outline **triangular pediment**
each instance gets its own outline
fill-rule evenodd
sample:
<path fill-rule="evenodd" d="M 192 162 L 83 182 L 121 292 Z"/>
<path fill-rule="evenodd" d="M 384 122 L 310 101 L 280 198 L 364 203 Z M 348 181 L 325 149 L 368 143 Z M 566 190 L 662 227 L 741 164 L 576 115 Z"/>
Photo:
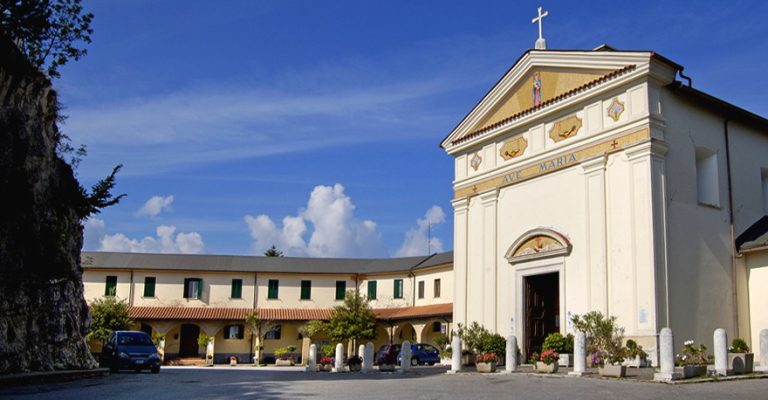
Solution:
<path fill-rule="evenodd" d="M 466 142 L 472 138 L 545 108 L 565 98 L 581 93 L 585 90 L 636 70 L 646 68 L 653 53 L 647 52 L 581 51 L 540 51 L 532 50 L 525 53 L 459 124 L 443 142 L 442 146 L 446 148 Z"/>

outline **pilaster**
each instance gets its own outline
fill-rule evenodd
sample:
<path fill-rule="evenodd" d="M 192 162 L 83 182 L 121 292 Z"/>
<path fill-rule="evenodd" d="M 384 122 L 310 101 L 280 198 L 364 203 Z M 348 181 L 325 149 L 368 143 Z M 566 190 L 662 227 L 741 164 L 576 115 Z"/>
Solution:
<path fill-rule="evenodd" d="M 587 290 L 589 301 L 589 309 L 608 314 L 608 280 L 606 218 L 606 156 L 602 155 L 596 158 L 581 163 L 585 178 L 586 192 L 587 249 Z"/>
<path fill-rule="evenodd" d="M 497 293 L 496 289 L 497 273 L 497 216 L 498 190 L 495 189 L 479 195 L 483 210 L 483 306 L 483 325 L 487 327 L 496 327 L 496 303 Z"/>
<path fill-rule="evenodd" d="M 453 271 L 454 277 L 454 291 L 453 322 L 466 324 L 467 292 L 467 280 L 468 230 L 468 211 L 469 201 L 466 197 L 451 201 L 454 208 L 454 267 Z"/>

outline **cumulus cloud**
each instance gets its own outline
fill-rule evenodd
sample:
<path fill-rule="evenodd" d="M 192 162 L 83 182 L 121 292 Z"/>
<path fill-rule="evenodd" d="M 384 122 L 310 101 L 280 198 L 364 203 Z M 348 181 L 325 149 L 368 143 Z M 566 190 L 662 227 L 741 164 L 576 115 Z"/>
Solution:
<path fill-rule="evenodd" d="M 143 206 L 137 211 L 136 216 L 145 216 L 154 217 L 160 214 L 160 213 L 169 211 L 174 200 L 174 196 L 170 195 L 165 197 L 159 196 L 154 196 L 147 200 Z"/>
<path fill-rule="evenodd" d="M 430 231 L 434 226 L 445 222 L 446 216 L 441 207 L 434 205 L 428 209 L 423 218 L 417 219 L 417 226 L 410 229 L 406 232 L 404 241 L 401 247 L 396 251 L 396 256 L 403 257 L 425 255 L 429 253 L 442 252 L 443 248 L 442 242 L 437 238 L 430 235 Z"/>
<path fill-rule="evenodd" d="M 155 237 L 147 236 L 141 239 L 130 238 L 122 233 L 106 234 L 105 224 L 103 220 L 92 218 L 85 222 L 85 232 L 84 249 L 89 250 L 123 252 L 152 253 L 174 253 L 197 254 L 202 253 L 205 248 L 202 236 L 196 232 L 184 232 L 176 233 L 176 226 L 163 225 L 157 226 Z"/>
<path fill-rule="evenodd" d="M 245 215 L 244 219 L 249 228 L 252 241 L 251 251 L 260 255 L 273 244 L 287 255 L 317 257 L 381 257 L 387 255 L 386 248 L 374 222 L 369 220 L 359 220 L 354 215 L 355 207 L 350 197 L 344 193 L 344 188 L 340 183 L 333 186 L 316 186 L 311 193 L 306 207 L 296 215 L 283 218 L 281 227 L 277 226 L 268 215 Z M 304 239 L 309 235 L 308 240 Z"/>

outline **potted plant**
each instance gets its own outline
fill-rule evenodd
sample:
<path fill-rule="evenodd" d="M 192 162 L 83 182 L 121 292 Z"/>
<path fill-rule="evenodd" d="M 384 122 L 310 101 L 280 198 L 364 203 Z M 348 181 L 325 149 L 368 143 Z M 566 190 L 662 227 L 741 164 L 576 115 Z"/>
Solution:
<path fill-rule="evenodd" d="M 568 367 L 573 366 L 573 342 L 574 338 L 572 334 L 565 336 L 559 333 L 552 333 L 545 338 L 542 347 L 544 349 L 550 349 L 559 354 L 558 366 Z"/>
<path fill-rule="evenodd" d="M 332 369 L 335 362 L 335 358 L 326 356 L 320 358 L 320 363 L 321 367 L 319 370 L 323 372 L 330 372 Z"/>
<path fill-rule="evenodd" d="M 350 372 L 356 372 L 361 370 L 363 361 L 361 357 L 356 355 L 351 357 L 347 360 Z"/>
<path fill-rule="evenodd" d="M 476 368 L 477 372 L 482 373 L 487 373 L 496 372 L 498 357 L 492 353 L 478 355 L 475 360 Z"/>
<path fill-rule="evenodd" d="M 558 353 L 551 349 L 544 349 L 541 354 L 538 361 L 536 363 L 536 367 L 535 369 L 537 373 L 556 373 L 558 370 L 558 363 L 559 357 Z"/>
<path fill-rule="evenodd" d="M 296 350 L 296 347 L 290 345 L 288 346 L 282 347 L 275 349 L 276 362 L 276 366 L 290 366 L 294 365 L 292 356 L 289 354 Z"/>
<path fill-rule="evenodd" d="M 684 342 L 684 346 L 680 354 L 676 355 L 677 363 L 680 367 L 679 370 L 684 378 L 691 378 L 705 375 L 707 372 L 707 365 L 709 362 L 709 358 L 706 352 L 706 347 L 702 344 L 697 347 L 693 340 L 688 340 Z"/>
<path fill-rule="evenodd" d="M 228 360 L 230 364 L 230 366 L 237 366 L 238 362 L 239 361 L 237 356 L 233 355 L 228 356 Z"/>
<path fill-rule="evenodd" d="M 598 368 L 599 374 L 600 376 L 621 378 L 626 376 L 626 366 L 622 364 L 625 352 L 623 348 L 624 347 L 612 348 L 609 352 L 603 353 L 603 363 Z"/>
<path fill-rule="evenodd" d="M 641 368 L 647 366 L 647 360 L 648 354 L 643 350 L 642 346 L 638 345 L 634 340 L 630 339 L 626 341 L 626 360 L 625 364 L 629 367 Z"/>
<path fill-rule="evenodd" d="M 390 345 L 386 351 L 378 355 L 376 361 L 379 367 L 379 371 L 384 372 L 391 372 L 395 370 L 395 365 L 397 361 L 397 355 L 394 350 L 394 346 Z"/>
<path fill-rule="evenodd" d="M 441 358 L 440 360 L 442 365 L 451 365 L 452 363 L 452 348 L 448 345 L 440 354 Z"/>
<path fill-rule="evenodd" d="M 434 337 L 434 342 L 440 353 L 440 360 L 441 364 L 445 365 L 449 365 L 451 361 L 451 357 L 452 353 L 450 349 L 450 341 L 447 335 L 439 334 Z"/>
<path fill-rule="evenodd" d="M 745 341 L 740 338 L 736 338 L 732 342 L 728 355 L 728 368 L 733 370 L 735 374 L 753 373 L 754 358 L 754 354 L 750 352 L 750 349 Z"/>

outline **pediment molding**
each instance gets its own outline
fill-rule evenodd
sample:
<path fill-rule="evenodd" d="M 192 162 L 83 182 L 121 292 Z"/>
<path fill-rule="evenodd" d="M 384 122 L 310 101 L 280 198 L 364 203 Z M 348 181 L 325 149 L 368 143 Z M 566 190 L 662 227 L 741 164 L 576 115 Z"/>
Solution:
<path fill-rule="evenodd" d="M 572 247 L 569 239 L 564 235 L 550 228 L 539 227 L 526 232 L 516 239 L 505 254 L 505 258 L 512 264 L 538 259 L 560 256 L 566 256 L 570 254 Z"/>

